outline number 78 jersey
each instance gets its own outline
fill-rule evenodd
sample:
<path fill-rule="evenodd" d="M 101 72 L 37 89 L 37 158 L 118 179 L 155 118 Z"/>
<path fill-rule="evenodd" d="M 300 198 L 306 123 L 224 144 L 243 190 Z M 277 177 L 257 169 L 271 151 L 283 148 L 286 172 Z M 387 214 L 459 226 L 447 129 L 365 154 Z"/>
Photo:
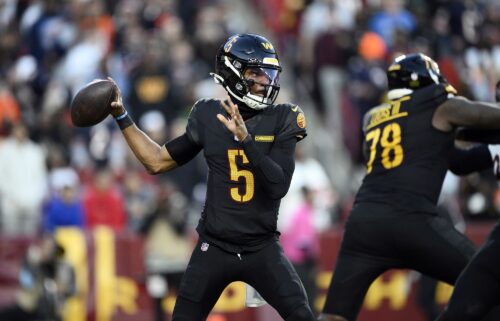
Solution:
<path fill-rule="evenodd" d="M 368 111 L 363 121 L 364 144 L 367 172 L 356 198 L 356 202 L 376 202 L 404 208 L 432 211 L 437 201 L 448 166 L 448 157 L 454 143 L 454 132 L 447 133 L 435 129 L 432 124 L 432 119 L 436 108 L 446 100 L 455 91 L 452 87 L 439 84 L 426 87 L 414 91 L 403 89 L 398 97 Z"/>

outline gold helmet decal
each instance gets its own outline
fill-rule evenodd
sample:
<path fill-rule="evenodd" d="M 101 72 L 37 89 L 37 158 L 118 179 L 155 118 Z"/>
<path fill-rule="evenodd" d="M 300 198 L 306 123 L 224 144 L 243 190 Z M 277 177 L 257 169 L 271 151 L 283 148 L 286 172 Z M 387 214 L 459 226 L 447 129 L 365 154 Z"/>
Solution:
<path fill-rule="evenodd" d="M 267 50 L 274 50 L 273 45 L 271 43 L 267 42 L 263 42 L 261 43 L 263 47 Z"/>

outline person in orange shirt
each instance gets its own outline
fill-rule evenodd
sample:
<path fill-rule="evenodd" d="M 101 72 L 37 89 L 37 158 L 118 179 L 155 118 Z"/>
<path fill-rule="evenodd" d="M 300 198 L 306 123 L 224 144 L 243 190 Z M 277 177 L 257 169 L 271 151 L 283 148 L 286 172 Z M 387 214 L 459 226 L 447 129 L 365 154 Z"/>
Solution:
<path fill-rule="evenodd" d="M 0 83 L 0 136 L 4 136 L 6 134 L 5 131 L 6 124 L 11 123 L 15 123 L 19 121 L 20 117 L 20 109 L 18 104 L 15 98 L 6 86 Z"/>

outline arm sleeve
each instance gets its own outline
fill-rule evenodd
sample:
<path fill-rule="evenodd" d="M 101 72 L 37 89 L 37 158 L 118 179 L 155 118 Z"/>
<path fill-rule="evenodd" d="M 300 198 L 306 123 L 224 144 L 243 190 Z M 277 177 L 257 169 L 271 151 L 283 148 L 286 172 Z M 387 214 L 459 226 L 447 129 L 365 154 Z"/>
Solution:
<path fill-rule="evenodd" d="M 487 145 L 480 145 L 467 150 L 455 148 L 452 150 L 450 159 L 449 168 L 454 174 L 459 175 L 466 175 L 471 173 L 477 171 L 493 168 L 493 159 L 490 150 Z"/>
<path fill-rule="evenodd" d="M 456 139 L 467 141 L 482 143 L 491 144 L 500 144 L 500 130 L 488 130 L 484 129 L 464 128 L 459 128 L 456 133 Z"/>
<path fill-rule="evenodd" d="M 294 154 L 297 138 L 292 137 L 275 144 L 267 156 L 258 149 L 252 137 L 249 134 L 242 144 L 243 148 L 250 162 L 255 167 L 255 174 L 260 183 L 272 199 L 280 199 L 286 194 L 289 188 L 295 165 L 294 160 Z"/>
<path fill-rule="evenodd" d="M 189 137 L 187 133 L 184 134 L 166 143 L 165 147 L 171 156 L 174 161 L 180 166 L 186 163 L 192 159 L 198 154 L 201 149 L 201 146 L 193 142 Z"/>

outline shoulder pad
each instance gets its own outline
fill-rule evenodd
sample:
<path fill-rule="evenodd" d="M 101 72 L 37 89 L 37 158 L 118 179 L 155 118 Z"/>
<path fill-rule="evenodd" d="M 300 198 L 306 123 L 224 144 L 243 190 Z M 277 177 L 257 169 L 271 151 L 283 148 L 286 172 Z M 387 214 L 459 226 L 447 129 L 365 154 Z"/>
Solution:
<path fill-rule="evenodd" d="M 186 127 L 186 133 L 191 140 L 197 144 L 201 145 L 202 135 L 200 135 L 200 131 L 203 124 L 202 120 L 203 118 L 203 114 L 207 112 L 209 109 L 207 105 L 210 105 L 212 100 L 206 99 L 200 99 L 193 105 L 189 114 L 188 119 L 188 123 Z"/>
<path fill-rule="evenodd" d="M 204 108 L 211 106 L 215 104 L 219 107 L 220 103 L 218 100 L 212 99 L 201 99 L 197 101 L 196 101 L 194 105 L 192 107 L 190 113 L 190 118 L 192 113 L 202 112 L 204 112 L 200 110 L 207 109 L 209 108 Z"/>
<path fill-rule="evenodd" d="M 299 140 L 301 140 L 307 136 L 306 127 L 307 127 L 307 123 L 305 115 L 301 108 L 297 105 L 291 104 L 282 104 L 275 107 L 282 113 L 283 117 L 283 121 L 279 135 L 284 139 L 289 137 L 294 136 Z"/>
<path fill-rule="evenodd" d="M 450 84 L 449 88 L 447 84 L 434 84 L 414 91 L 414 92 L 411 96 L 411 100 L 415 106 L 421 106 L 425 104 L 429 108 L 435 108 L 445 101 L 447 99 L 454 96 L 454 89 Z"/>

